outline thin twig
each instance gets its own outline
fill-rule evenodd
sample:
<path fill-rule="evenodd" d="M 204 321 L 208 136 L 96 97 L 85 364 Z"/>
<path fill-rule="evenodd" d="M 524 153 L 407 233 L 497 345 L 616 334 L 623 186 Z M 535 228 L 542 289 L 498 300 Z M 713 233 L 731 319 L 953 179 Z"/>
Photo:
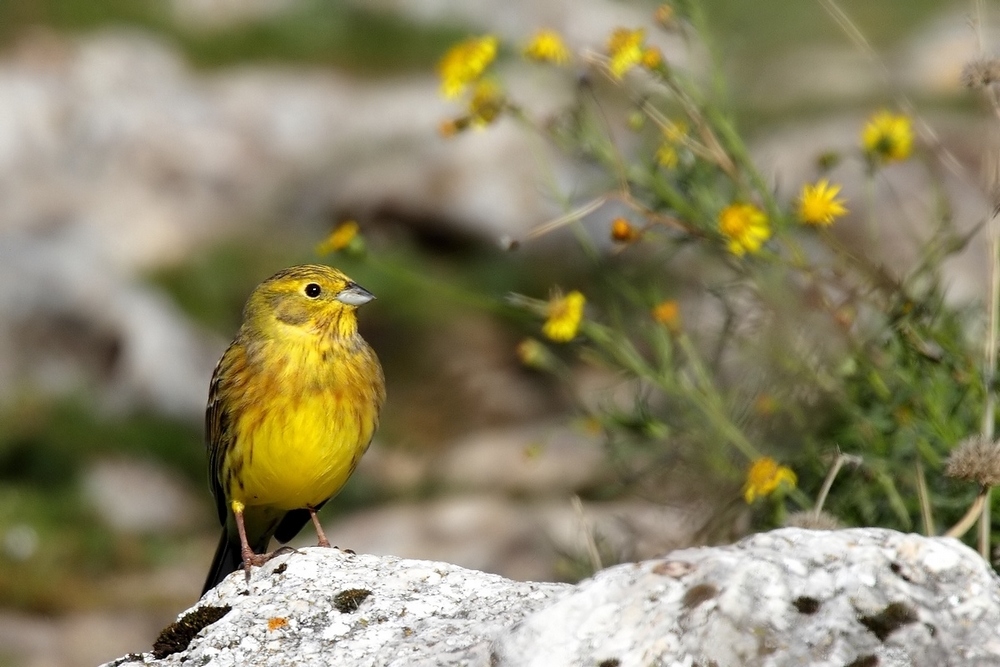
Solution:
<path fill-rule="evenodd" d="M 602 195 L 571 211 L 560 217 L 544 223 L 530 230 L 527 235 L 528 240 L 542 236 L 568 224 L 575 222 L 598 209 L 606 203 L 608 199 L 608 195 Z"/>
<path fill-rule="evenodd" d="M 814 514 L 818 516 L 822 510 L 833 483 L 839 471 L 845 463 L 850 463 L 853 465 L 858 465 L 862 459 L 854 455 L 845 454 L 838 451 L 837 457 L 827 474 L 816 501 L 814 508 Z"/>
<path fill-rule="evenodd" d="M 981 488 L 974 501 L 965 514 L 954 526 L 945 533 L 945 537 L 961 538 L 976 522 L 981 515 L 987 496 L 990 487 L 984 485 Z"/>
<path fill-rule="evenodd" d="M 592 569 L 595 573 L 603 569 L 603 566 L 592 528 L 584 513 L 583 505 L 579 496 L 575 495 L 571 499 L 572 506 L 577 516 L 584 538 L 585 544 Z"/>
<path fill-rule="evenodd" d="M 933 516 L 925 474 L 922 463 L 919 458 L 915 462 L 918 496 L 925 536 L 931 536 L 936 534 L 936 530 L 934 523 Z"/>
<path fill-rule="evenodd" d="M 1000 197 L 1000 184 L 997 179 L 997 158 L 991 152 L 985 172 L 992 177 L 988 186 L 991 214 L 989 228 L 990 261 L 989 265 L 990 279 L 989 299 L 987 304 L 988 330 L 984 353 L 984 381 L 986 392 L 982 426 L 982 436 L 988 442 L 993 441 L 995 428 L 996 398 L 994 391 L 1000 330 L 1000 267 L 1000 232 L 998 228 L 996 203 Z M 983 503 L 979 526 L 978 543 L 980 555 L 988 561 L 990 555 L 991 529 L 991 492 L 987 487 L 983 493 Z M 983 38 L 984 13 L 981 0 L 974 2 L 974 29 L 979 57 L 983 56 L 984 43 Z M 1000 106 L 994 86 L 987 86 L 983 92 L 991 105 L 995 116 L 1000 119 Z"/>

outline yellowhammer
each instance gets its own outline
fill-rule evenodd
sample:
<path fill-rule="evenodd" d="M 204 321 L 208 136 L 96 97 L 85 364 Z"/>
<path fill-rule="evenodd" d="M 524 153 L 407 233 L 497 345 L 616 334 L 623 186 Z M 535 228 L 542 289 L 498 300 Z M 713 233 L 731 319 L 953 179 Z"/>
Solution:
<path fill-rule="evenodd" d="M 286 543 L 311 519 L 321 546 L 329 546 L 315 512 L 342 488 L 371 442 L 385 395 L 383 372 L 376 356 L 357 331 L 356 308 L 375 297 L 335 268 L 306 264 L 281 271 L 256 287 L 245 304 L 242 327 L 214 370 L 206 416 L 210 479 L 223 531 L 203 592 L 212 588 L 242 565 L 249 580 L 251 566 L 264 564 L 271 536 Z"/>

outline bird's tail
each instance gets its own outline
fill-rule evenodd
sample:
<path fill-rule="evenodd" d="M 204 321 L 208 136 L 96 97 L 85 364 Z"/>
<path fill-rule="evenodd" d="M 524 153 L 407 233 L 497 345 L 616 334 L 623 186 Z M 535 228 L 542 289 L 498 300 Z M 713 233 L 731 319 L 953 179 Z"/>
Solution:
<path fill-rule="evenodd" d="M 239 541 L 231 540 L 228 531 L 224 527 L 207 577 L 202 592 L 202 596 L 221 582 L 231 573 L 241 568 L 243 560 Z"/>

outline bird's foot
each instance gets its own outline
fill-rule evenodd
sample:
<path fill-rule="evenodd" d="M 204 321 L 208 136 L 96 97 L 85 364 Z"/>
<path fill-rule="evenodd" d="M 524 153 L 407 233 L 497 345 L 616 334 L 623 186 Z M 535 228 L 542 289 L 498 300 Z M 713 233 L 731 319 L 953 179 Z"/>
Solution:
<path fill-rule="evenodd" d="M 243 552 L 243 566 L 245 573 L 246 580 L 249 584 L 251 573 L 251 568 L 254 566 L 261 567 L 275 557 L 289 553 L 299 553 L 299 551 L 289 546 L 283 546 L 271 552 L 263 554 L 256 554 L 251 551 Z"/>

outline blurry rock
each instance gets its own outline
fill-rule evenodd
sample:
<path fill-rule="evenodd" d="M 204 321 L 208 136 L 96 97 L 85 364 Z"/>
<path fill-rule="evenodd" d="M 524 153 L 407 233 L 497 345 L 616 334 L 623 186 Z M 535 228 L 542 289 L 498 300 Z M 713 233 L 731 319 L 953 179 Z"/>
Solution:
<path fill-rule="evenodd" d="M 845 103 L 884 104 L 891 102 L 886 96 L 886 87 L 897 87 L 922 98 L 951 97 L 964 94 L 961 71 L 970 60 L 992 56 L 990 46 L 1000 42 L 1000 30 L 996 27 L 1000 12 L 985 10 L 982 25 L 971 20 L 968 11 L 954 6 L 946 8 L 898 47 L 875 58 L 851 42 L 844 42 L 837 46 L 811 44 L 765 64 L 747 85 L 753 104 L 757 108 L 795 110 L 805 105 L 828 104 L 843 107 Z"/>
<path fill-rule="evenodd" d="M 536 161 L 524 160 L 535 145 L 529 133 L 510 124 L 444 141 L 436 132 L 438 123 L 458 111 L 440 99 L 435 73 L 366 82 L 319 69 L 247 67 L 205 75 L 191 71 L 176 51 L 144 33 L 117 31 L 64 42 L 49 34 L 26 37 L 29 43 L 0 63 L 0 232 L 70 226 L 86 228 L 103 242 L 112 263 L 127 268 L 141 268 L 180 261 L 196 247 L 272 221 L 304 216 L 315 227 L 329 224 L 330 211 L 398 212 L 406 219 L 446 220 L 484 237 L 514 236 L 561 212 L 537 186 L 544 175 Z M 560 77 L 562 94 L 549 73 L 524 78 L 526 106 L 536 99 L 552 108 L 573 85 L 571 76 Z"/>
<path fill-rule="evenodd" d="M 376 440 L 362 458 L 356 474 L 370 480 L 372 485 L 378 488 L 379 493 L 390 497 L 403 495 L 414 492 L 426 482 L 431 461 L 430 457 L 419 453 L 383 445 Z"/>
<path fill-rule="evenodd" d="M 102 519 L 115 530 L 132 533 L 157 533 L 170 532 L 190 526 L 197 515 L 195 510 L 198 505 L 183 481 L 160 465 L 144 460 L 120 458 L 98 461 L 83 473 L 82 487 L 84 498 L 92 505 Z"/>
<path fill-rule="evenodd" d="M 864 102 L 879 93 L 884 84 L 881 70 L 874 66 L 869 58 L 850 45 L 838 47 L 812 46 L 799 50 L 766 65 L 758 75 L 747 84 L 750 97 L 755 106 L 767 109 L 783 109 L 805 104 L 835 104 L 841 106 L 850 102 Z"/>
<path fill-rule="evenodd" d="M 129 269 L 178 262 L 198 246 L 275 220 L 306 219 L 318 237 L 334 213 L 397 217 L 408 223 L 444 224 L 493 241 L 503 237 L 521 238 L 529 228 L 566 212 L 557 202 L 579 181 L 579 165 L 560 156 L 518 124 L 506 119 L 484 132 L 467 132 L 448 141 L 437 135 L 438 124 L 461 110 L 441 99 L 435 72 L 369 81 L 318 69 L 254 66 L 203 74 L 191 71 L 177 51 L 152 36 L 135 31 L 108 31 L 69 41 L 41 32 L 24 38 L 27 43 L 0 64 L 0 231 L 68 224 L 92 228 L 107 246 L 110 260 Z M 544 124 L 569 98 L 578 82 L 571 71 L 529 66 L 512 59 L 499 65 L 519 106 Z M 595 1 L 586 12 L 574 6 L 567 28 L 584 32 L 580 45 L 601 48 L 612 25 L 650 24 L 649 14 L 614 2 Z M 488 16 L 518 16 L 517 39 L 525 38 L 544 16 L 488 12 Z M 649 38 L 666 40 L 676 50 L 680 38 L 657 33 Z M 538 183 L 554 183 L 561 192 L 542 192 Z M 259 0 L 259 5 L 281 4 L 287 0 Z M 675 66 L 681 56 L 668 52 L 667 57 Z M 244 4 L 206 1 L 210 5 Z M 453 9 L 468 11 L 460 2 Z"/>
<path fill-rule="evenodd" d="M 895 61 L 899 63 L 900 77 L 907 87 L 924 96 L 949 96 L 964 93 L 961 77 L 962 69 L 969 61 L 987 56 L 995 56 L 995 46 L 1000 40 L 1000 30 L 996 21 L 1000 16 L 993 6 L 984 6 L 982 23 L 977 22 L 974 16 L 970 17 L 968 8 L 956 6 L 944 11 L 915 34 L 910 36 Z"/>
<path fill-rule="evenodd" d="M 599 438 L 564 425 L 551 425 L 491 430 L 475 433 L 452 445 L 442 459 L 437 473 L 441 482 L 450 487 L 531 495 L 535 497 L 556 496 L 561 497 L 593 487 L 607 479 L 607 459 Z"/>
<path fill-rule="evenodd" d="M 449 448 L 451 443 L 473 431 L 492 427 L 503 428 L 513 424 L 551 420 L 553 415 L 562 413 L 566 402 L 554 383 L 534 372 L 526 370 L 516 357 L 517 340 L 494 319 L 480 316 L 455 317 L 448 313 L 433 332 L 421 341 L 418 354 L 409 354 L 409 358 L 402 362 L 409 371 L 406 378 L 390 379 L 390 403 L 393 422 L 408 424 L 408 432 L 394 444 L 430 453 L 440 452 Z M 399 356 L 400 342 L 395 337 L 385 336 L 381 345 L 373 343 L 377 349 Z"/>
<path fill-rule="evenodd" d="M 465 317 L 451 319 L 446 327 L 442 327 L 430 341 L 426 354 L 432 358 L 447 388 L 442 394 L 446 401 L 454 401 L 453 405 L 440 405 L 436 408 L 445 413 L 451 413 L 454 420 L 474 424 L 495 424 L 506 425 L 544 417 L 560 406 L 558 398 L 536 381 L 532 374 L 526 372 L 515 356 L 515 343 L 494 319 Z"/>
<path fill-rule="evenodd" d="M 224 344 L 192 326 L 167 297 L 129 280 L 108 261 L 99 240 L 84 228 L 72 226 L 37 234 L 0 234 L 0 401 L 27 387 L 44 395 L 66 395 L 83 390 L 108 409 L 146 407 L 183 418 L 196 419 L 203 413 L 212 369 Z"/>
<path fill-rule="evenodd" d="M 464 133 L 450 139 L 420 139 L 426 144 L 423 149 L 409 154 L 395 152 L 372 156 L 351 164 L 344 163 L 332 171 L 329 182 L 322 185 L 330 201 L 366 217 L 404 218 L 410 222 L 439 225 L 439 230 L 471 233 L 495 244 L 505 237 L 521 238 L 534 226 L 559 216 L 560 212 L 538 187 L 539 183 L 554 178 L 543 173 L 540 165 L 524 158 L 534 150 L 532 138 L 519 126 L 504 120 L 485 131 Z M 440 115 L 424 128 L 432 134 L 435 124 L 456 111 L 443 109 Z M 564 172 L 554 175 L 556 181 L 566 181 Z M 566 166 L 554 157 L 555 165 Z"/>
<path fill-rule="evenodd" d="M 107 259 L 121 266 L 133 267 L 177 260 L 197 242 L 218 235 L 225 202 L 237 205 L 265 190 L 250 146 L 217 110 L 202 84 L 187 71 L 177 54 L 156 41 L 135 33 L 111 33 L 67 44 L 62 51 L 50 47 L 42 55 L 30 48 L 21 49 L 20 56 L 0 63 L 0 201 L 0 232 L 15 229 L 48 229 L 58 225 L 87 228 L 108 250 Z"/>
<path fill-rule="evenodd" d="M 9 611 L 0 611 L 0 648 L 5 660 L 13 659 L 9 664 L 21 667 L 90 667 L 128 652 L 141 651 L 148 647 L 151 640 L 169 619 L 169 614 L 131 610 L 127 615 L 118 610 L 72 613 L 57 618 L 27 615 Z"/>
<path fill-rule="evenodd" d="M 360 553 L 395 555 L 400 557 L 443 560 L 520 580 L 555 580 L 564 577 L 562 564 L 565 559 L 586 561 L 589 540 L 598 543 L 602 556 L 617 561 L 648 557 L 689 544 L 704 518 L 704 509 L 696 507 L 677 508 L 636 501 L 585 504 L 581 515 L 568 501 L 523 502 L 490 496 L 465 496 L 414 504 L 399 504 L 355 513 L 330 523 L 327 533 L 333 543 Z M 296 543 L 302 545 L 315 543 L 311 535 L 297 537 Z"/>

